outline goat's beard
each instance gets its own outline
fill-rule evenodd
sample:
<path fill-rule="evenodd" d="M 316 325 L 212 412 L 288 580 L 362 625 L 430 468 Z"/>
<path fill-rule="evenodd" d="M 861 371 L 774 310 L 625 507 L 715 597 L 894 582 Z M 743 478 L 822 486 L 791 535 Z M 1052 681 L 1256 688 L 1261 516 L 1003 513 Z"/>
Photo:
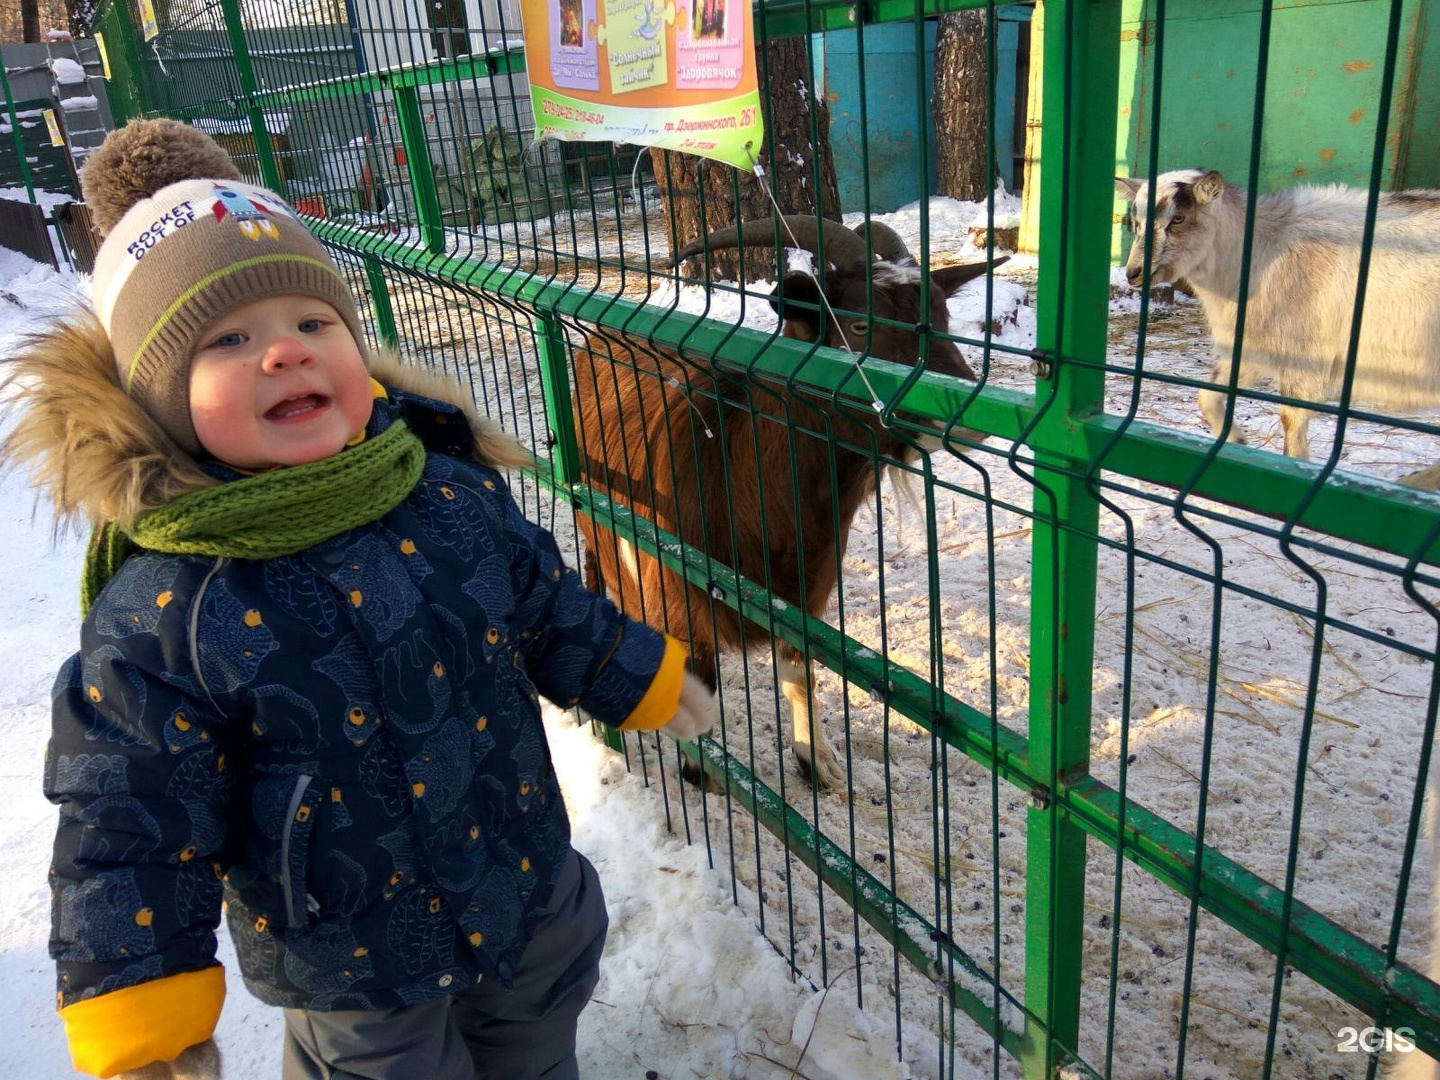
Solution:
<path fill-rule="evenodd" d="M 908 466 L 919 460 L 923 454 L 932 453 L 950 442 L 939 433 L 932 435 L 918 435 L 914 437 L 914 444 L 907 447 L 900 462 L 887 465 L 885 471 L 897 500 L 897 513 L 903 525 L 904 515 L 898 507 L 905 506 L 923 521 L 927 513 L 926 507 L 917 490 L 914 472 Z M 987 437 L 986 433 L 964 428 L 951 428 L 948 434 L 964 439 L 982 443 Z"/>

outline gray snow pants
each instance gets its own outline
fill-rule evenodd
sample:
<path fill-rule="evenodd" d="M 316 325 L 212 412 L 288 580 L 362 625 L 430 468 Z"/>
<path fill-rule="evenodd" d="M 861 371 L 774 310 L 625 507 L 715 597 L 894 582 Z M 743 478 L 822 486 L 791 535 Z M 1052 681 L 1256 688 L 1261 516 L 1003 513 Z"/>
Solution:
<path fill-rule="evenodd" d="M 510 994 L 488 979 L 450 996 L 387 1010 L 326 1011 L 286 1009 L 282 1073 L 286 1080 L 579 1080 L 575 1050 L 578 1019 L 596 984 L 608 921 L 598 876 L 589 861 L 575 852 L 561 873 L 549 911 L 526 950 Z"/>

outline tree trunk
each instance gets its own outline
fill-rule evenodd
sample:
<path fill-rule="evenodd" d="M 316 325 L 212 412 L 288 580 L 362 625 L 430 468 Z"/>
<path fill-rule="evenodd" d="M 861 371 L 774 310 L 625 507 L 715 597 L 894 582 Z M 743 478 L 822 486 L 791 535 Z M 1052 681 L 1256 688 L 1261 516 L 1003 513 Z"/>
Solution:
<path fill-rule="evenodd" d="M 41 39 L 40 17 L 38 0 L 20 0 L 20 4 L 22 20 L 22 40 L 26 43 L 38 43 Z"/>
<path fill-rule="evenodd" d="M 68 28 L 72 35 L 77 39 L 90 36 L 90 30 L 95 12 L 96 0 L 66 0 L 66 7 Z"/>
<path fill-rule="evenodd" d="M 757 50 L 757 64 L 762 83 L 761 101 L 766 131 L 763 152 L 757 153 L 783 213 L 818 214 L 838 221 L 840 217 L 840 201 L 829 135 L 830 121 L 828 107 L 816 94 L 816 80 L 810 72 L 804 37 L 772 41 Z M 760 181 L 753 174 L 688 154 L 656 148 L 652 151 L 669 244 L 672 252 L 700 235 L 747 220 L 773 217 L 774 209 Z M 711 277 L 747 282 L 776 278 L 773 249 L 757 250 L 747 246 L 743 276 L 737 249 L 713 252 Z M 704 274 L 704 258 L 699 256 L 686 262 L 685 273 L 697 276 Z M 772 145 L 775 160 L 766 160 Z"/>
<path fill-rule="evenodd" d="M 987 14 L 982 9 L 947 13 L 940 20 L 936 45 L 932 108 L 937 150 L 937 193 L 965 201 L 980 201 L 988 196 L 987 59 Z"/>

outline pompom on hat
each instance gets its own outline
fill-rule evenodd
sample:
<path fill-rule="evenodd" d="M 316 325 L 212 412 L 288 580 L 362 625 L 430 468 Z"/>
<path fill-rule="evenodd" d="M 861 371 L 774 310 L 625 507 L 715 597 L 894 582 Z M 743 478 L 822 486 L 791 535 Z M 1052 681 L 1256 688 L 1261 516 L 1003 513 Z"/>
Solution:
<path fill-rule="evenodd" d="M 82 190 L 103 240 L 94 267 L 92 303 L 115 351 L 121 386 L 150 414 L 171 440 L 193 455 L 202 452 L 189 412 L 189 364 L 204 332 L 227 311 L 272 296 L 292 294 L 312 296 L 332 305 L 362 349 L 365 341 L 352 292 L 327 251 L 281 198 L 262 187 L 245 183 L 226 151 L 204 133 L 174 119 L 136 120 L 111 133 L 100 148 L 88 158 L 81 175 Z"/>

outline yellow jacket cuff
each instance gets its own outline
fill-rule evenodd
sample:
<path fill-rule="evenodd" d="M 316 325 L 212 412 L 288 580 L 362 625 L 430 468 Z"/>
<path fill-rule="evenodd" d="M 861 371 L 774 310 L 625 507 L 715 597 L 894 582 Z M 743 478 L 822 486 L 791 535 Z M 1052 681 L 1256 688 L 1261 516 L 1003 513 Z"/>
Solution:
<path fill-rule="evenodd" d="M 680 641 L 666 634 L 666 648 L 661 664 L 645 695 L 630 714 L 619 726 L 620 731 L 651 731 L 661 728 L 673 719 L 678 705 L 687 656 L 685 648 Z"/>
<path fill-rule="evenodd" d="M 217 966 L 150 981 L 83 1000 L 59 1010 L 67 1032 L 73 1065 L 79 1072 L 105 1078 L 159 1061 L 171 1061 L 187 1048 L 211 1038 L 218 1022 L 226 992 L 223 967 Z"/>

